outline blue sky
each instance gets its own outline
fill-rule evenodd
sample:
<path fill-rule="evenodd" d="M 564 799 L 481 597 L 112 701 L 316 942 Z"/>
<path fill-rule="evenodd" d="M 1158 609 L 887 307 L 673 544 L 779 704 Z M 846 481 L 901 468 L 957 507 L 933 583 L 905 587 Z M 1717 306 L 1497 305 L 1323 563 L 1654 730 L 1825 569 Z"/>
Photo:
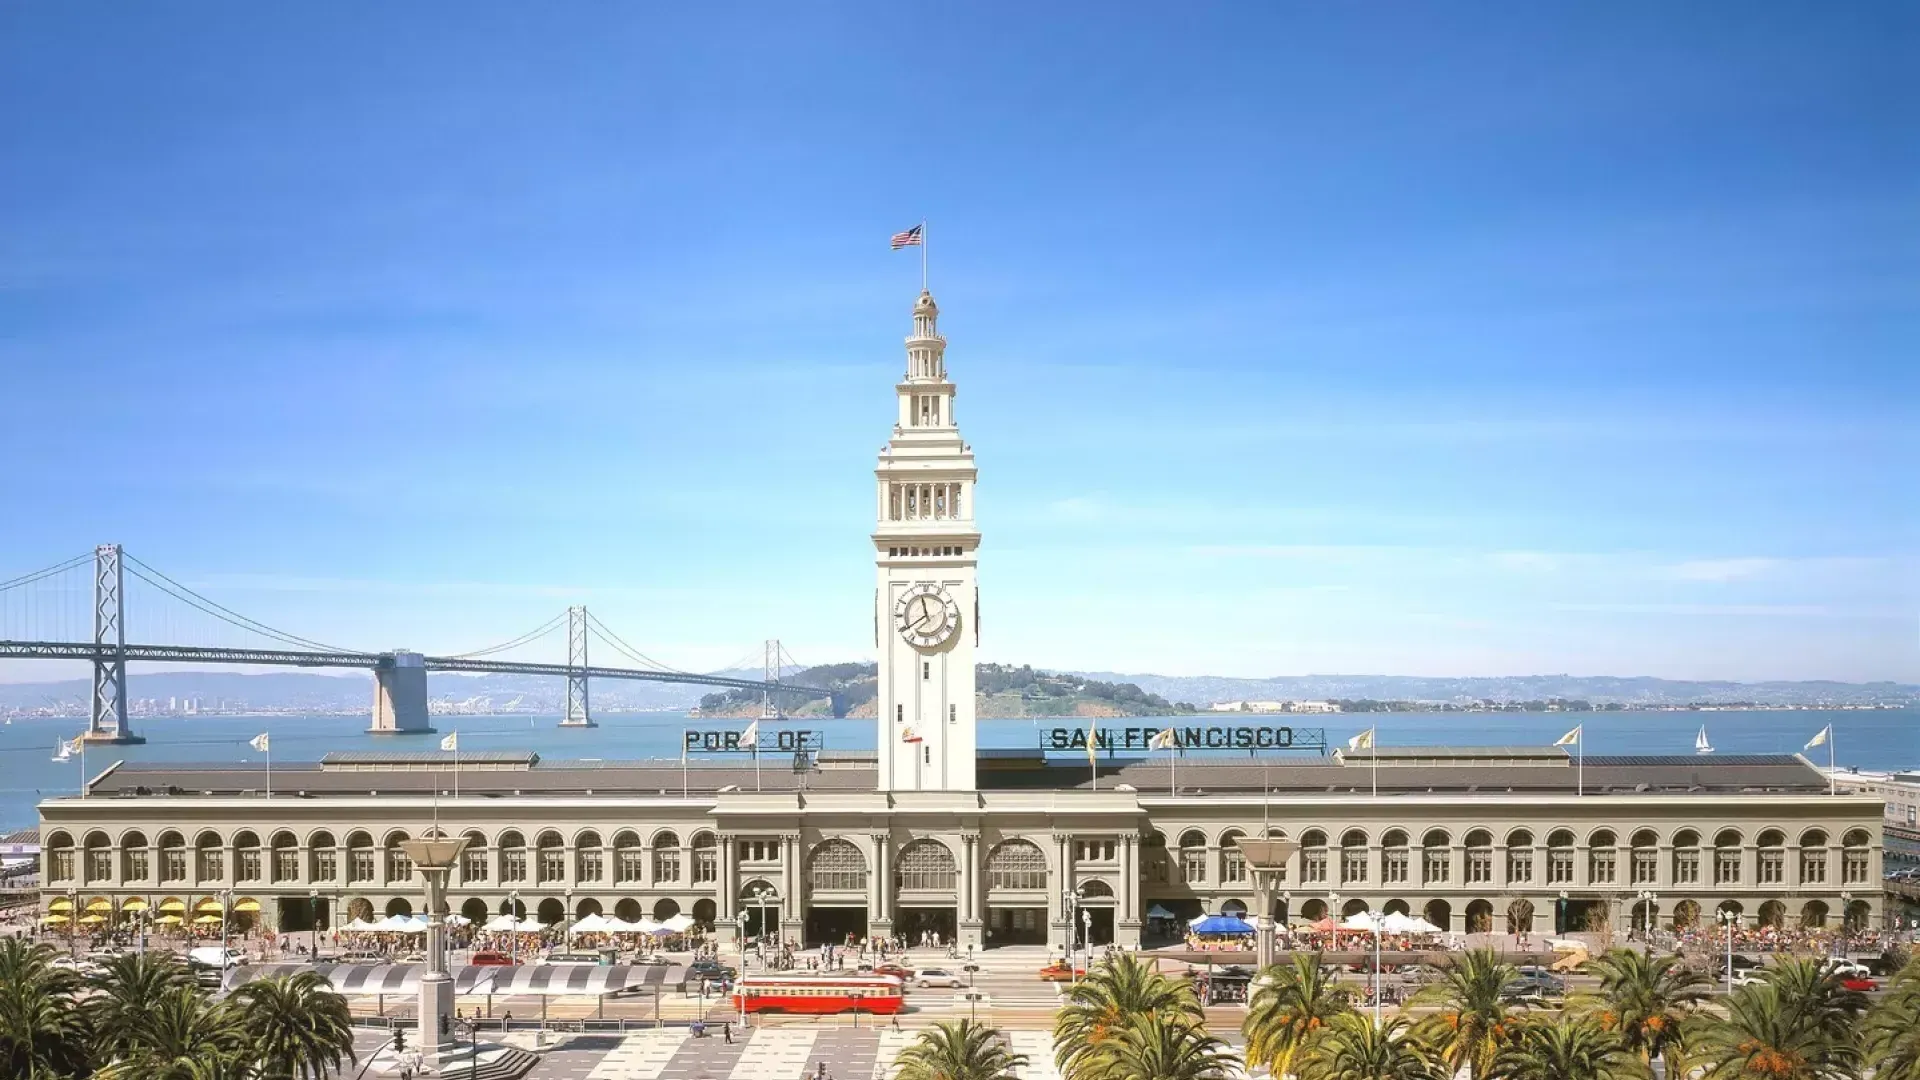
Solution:
<path fill-rule="evenodd" d="M 667 662 L 715 666 L 776 635 L 807 663 L 868 655 L 872 459 L 886 436 L 919 265 L 885 238 L 924 216 L 963 426 L 981 462 L 985 658 L 1063 667 L 1193 674 L 1570 672 L 1742 678 L 1920 679 L 1916 329 L 1920 327 L 1920 161 L 1910 8 L 1757 4 L 1365 8 L 1347 5 L 576 5 L 557 12 L 516 5 L 6 5 L 0 23 L 0 579 L 112 540 L 236 609 L 325 641 L 457 651 L 512 637 L 576 601 Z"/>

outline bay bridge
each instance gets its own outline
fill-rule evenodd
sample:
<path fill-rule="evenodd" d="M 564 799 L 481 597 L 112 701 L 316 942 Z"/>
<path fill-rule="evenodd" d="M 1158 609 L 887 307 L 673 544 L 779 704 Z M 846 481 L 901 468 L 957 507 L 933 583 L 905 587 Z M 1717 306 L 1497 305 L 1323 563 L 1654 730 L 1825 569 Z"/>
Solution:
<path fill-rule="evenodd" d="M 433 672 L 551 676 L 566 679 L 566 704 L 560 727 L 593 728 L 589 688 L 592 679 L 632 680 L 758 692 L 768 713 L 793 700 L 830 699 L 837 716 L 845 709 L 833 691 L 782 681 L 791 661 L 776 639 L 765 642 L 762 679 L 684 671 L 656 662 L 624 641 L 582 605 L 573 606 L 527 633 L 489 647 L 451 655 L 431 655 L 409 650 L 361 650 L 327 644 L 280 630 L 228 608 L 123 551 L 120 545 L 110 544 L 34 572 L 0 582 L 0 659 L 72 660 L 92 664 L 92 689 L 87 742 L 143 743 L 128 723 L 126 666 L 131 662 L 368 669 L 374 673 L 371 733 L 428 732 L 427 674 Z M 566 660 L 564 664 L 501 657 L 555 637 L 565 630 Z M 589 641 L 596 641 L 633 666 L 608 666 L 589 662 Z M 129 603 L 130 585 L 141 603 Z"/>

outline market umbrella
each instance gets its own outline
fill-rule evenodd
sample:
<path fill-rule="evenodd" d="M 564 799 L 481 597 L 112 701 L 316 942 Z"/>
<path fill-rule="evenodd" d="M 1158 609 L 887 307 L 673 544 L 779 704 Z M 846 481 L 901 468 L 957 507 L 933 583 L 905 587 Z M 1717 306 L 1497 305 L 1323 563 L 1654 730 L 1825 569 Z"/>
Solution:
<path fill-rule="evenodd" d="M 123 902 L 122 906 L 122 910 L 135 912 L 148 910 L 149 904 L 145 899 L 137 897 L 132 897 Z"/>
<path fill-rule="evenodd" d="M 64 898 L 56 898 L 49 905 L 49 912 L 61 912 L 70 911 L 73 907 L 73 903 L 70 899 Z"/>
<path fill-rule="evenodd" d="M 179 913 L 186 911 L 186 906 L 184 902 L 177 898 L 169 898 L 160 903 L 159 910 L 163 912 Z"/>
<path fill-rule="evenodd" d="M 86 908 L 87 912 L 105 912 L 110 911 L 112 906 L 110 901 L 104 897 L 96 897 L 89 902 Z"/>
<path fill-rule="evenodd" d="M 105 916 L 96 913 L 92 914 L 88 914 L 80 918 L 78 922 L 84 925 L 98 925 L 106 921 Z"/>
<path fill-rule="evenodd" d="M 51 913 L 44 916 L 41 921 L 46 924 L 60 924 L 70 921 L 69 915 L 58 913 Z"/>
<path fill-rule="evenodd" d="M 217 914 L 204 914 L 197 917 L 192 921 L 196 924 L 205 925 L 217 924 L 223 921 L 222 915 Z"/>
<path fill-rule="evenodd" d="M 251 898 L 244 898 L 235 903 L 234 911 L 242 913 L 257 913 L 261 911 L 261 905 L 258 900 Z"/>
<path fill-rule="evenodd" d="M 180 915 L 170 913 L 159 916 L 154 920 L 156 924 L 171 925 L 175 925 L 180 924 L 183 920 Z"/>

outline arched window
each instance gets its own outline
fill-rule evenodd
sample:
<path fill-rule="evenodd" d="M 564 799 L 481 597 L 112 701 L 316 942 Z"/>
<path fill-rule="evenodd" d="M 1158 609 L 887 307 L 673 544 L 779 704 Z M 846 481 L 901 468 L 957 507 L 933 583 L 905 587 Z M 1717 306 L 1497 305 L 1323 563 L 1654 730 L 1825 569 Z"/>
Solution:
<path fill-rule="evenodd" d="M 1591 834 L 1588 841 L 1589 883 L 1596 886 L 1615 884 L 1617 871 L 1617 849 L 1616 836 L 1611 830 L 1601 829 Z"/>
<path fill-rule="evenodd" d="M 1510 833 L 1507 840 L 1508 885 L 1531 885 L 1534 881 L 1534 840 L 1530 830 L 1520 829 Z"/>
<path fill-rule="evenodd" d="M 1466 839 L 1466 854 L 1465 879 L 1468 884 L 1487 884 L 1492 882 L 1493 851 L 1491 833 L 1483 828 L 1470 831 Z M 1489 926 L 1491 919 L 1491 907 L 1484 913 Z M 1469 920 L 1470 925 L 1473 917 L 1470 909 Z M 1491 932 L 1487 931 L 1473 931 L 1468 932 Z"/>
<path fill-rule="evenodd" d="M 1111 899 L 1115 895 L 1111 886 L 1103 881 L 1095 879 L 1084 882 L 1077 890 L 1079 895 L 1084 899 Z"/>
<path fill-rule="evenodd" d="M 671 831 L 663 831 L 653 836 L 652 845 L 653 880 L 657 882 L 678 882 L 681 876 L 681 851 L 677 835 Z"/>
<path fill-rule="evenodd" d="M 1235 884 L 1247 882 L 1247 866 L 1244 854 L 1237 845 L 1241 834 L 1236 830 L 1229 830 L 1221 838 L 1221 883 L 1226 884 Z"/>
<path fill-rule="evenodd" d="M 1365 883 L 1368 879 L 1368 837 L 1362 830 L 1348 830 L 1341 838 L 1341 883 L 1345 885 Z"/>
<path fill-rule="evenodd" d="M 601 838 L 597 832 L 588 830 L 575 837 L 577 880 L 584 882 L 601 882 L 604 876 L 604 855 Z"/>
<path fill-rule="evenodd" d="M 716 837 L 710 832 L 695 833 L 691 841 L 693 884 L 704 884 L 718 882 L 718 851 Z"/>
<path fill-rule="evenodd" d="M 1329 852 L 1326 832 L 1318 829 L 1308 829 L 1302 836 L 1301 847 L 1302 882 L 1306 884 L 1326 884 L 1329 879 Z"/>
<path fill-rule="evenodd" d="M 1632 836 L 1631 871 L 1631 885 L 1651 885 L 1656 882 L 1658 870 L 1658 838 L 1652 829 L 1640 829 Z"/>
<path fill-rule="evenodd" d="M 372 882 L 374 878 L 375 858 L 372 839 L 368 833 L 363 831 L 354 831 L 348 835 L 346 843 L 347 849 L 348 877 L 350 882 Z"/>
<path fill-rule="evenodd" d="M 188 876 L 188 861 L 185 840 L 180 832 L 169 830 L 161 835 L 160 842 L 161 853 L 160 866 L 161 880 L 167 882 L 185 882 Z"/>
<path fill-rule="evenodd" d="M 564 880 L 566 871 L 566 855 L 564 841 L 558 832 L 550 830 L 540 833 L 537 840 L 537 881 L 543 884 L 558 883 Z"/>
<path fill-rule="evenodd" d="M 1727 829 L 1717 834 L 1714 844 L 1714 884 L 1723 886 L 1740 884 L 1742 878 L 1741 867 L 1741 835 L 1737 830 Z"/>
<path fill-rule="evenodd" d="M 104 832 L 95 831 L 88 834 L 84 842 L 84 867 L 85 879 L 89 882 L 105 882 L 111 880 L 112 866 L 112 856 L 111 841 Z"/>
<path fill-rule="evenodd" d="M 286 883 L 299 881 L 300 872 L 300 860 L 297 839 L 292 833 L 284 830 L 275 834 L 271 840 L 272 856 L 271 872 L 274 883 Z"/>
<path fill-rule="evenodd" d="M 1762 832 L 1757 840 L 1756 876 L 1758 885 L 1784 885 L 1786 856 L 1785 847 L 1785 833 L 1777 829 L 1769 829 Z M 1785 928 L 1785 909 L 1783 904 L 1776 913 L 1777 918 L 1768 922 L 1767 913 L 1764 909 L 1761 915 L 1763 925 Z"/>
<path fill-rule="evenodd" d="M 1188 830 L 1182 834 L 1180 842 L 1180 855 L 1183 879 L 1188 883 L 1201 884 L 1207 880 L 1208 846 L 1206 836 L 1199 830 Z"/>
<path fill-rule="evenodd" d="M 638 834 L 631 830 L 624 830 L 616 834 L 613 844 L 615 853 L 614 866 L 617 883 L 637 883 L 643 880 L 644 868 L 644 857 Z M 639 910 L 636 903 L 633 917 L 620 916 L 628 921 L 637 921 Z M 621 909 L 616 904 L 616 914 Z"/>
<path fill-rule="evenodd" d="M 224 849 L 221 837 L 216 833 L 208 831 L 202 833 L 196 838 L 197 872 L 198 879 L 203 882 L 221 881 L 225 876 Z"/>
<path fill-rule="evenodd" d="M 1842 867 L 1842 885 L 1861 885 L 1870 881 L 1872 866 L 1871 838 L 1865 830 L 1855 829 L 1847 832 L 1843 838 Z M 1847 909 L 1845 916 L 1851 928 L 1860 921 L 1861 914 L 1867 910 L 1864 902 L 1856 901 Z"/>
<path fill-rule="evenodd" d="M 413 876 L 413 866 L 410 857 L 400 845 L 409 838 L 405 832 L 397 831 L 387 837 L 384 843 L 385 857 L 386 881 L 390 884 L 408 884 Z"/>
<path fill-rule="evenodd" d="M 464 834 L 468 842 L 461 855 L 460 873 L 462 884 L 485 884 L 490 880 L 491 868 L 489 846 L 486 836 L 477 830 L 471 830 Z"/>
<path fill-rule="evenodd" d="M 1410 863 L 1409 836 L 1403 829 L 1391 829 L 1382 837 L 1382 884 L 1404 884 L 1409 881 Z"/>
<path fill-rule="evenodd" d="M 75 855 L 74 844 L 70 834 L 63 831 L 55 831 L 49 835 L 45 847 L 45 861 L 49 880 L 70 881 L 75 878 Z"/>
<path fill-rule="evenodd" d="M 337 883 L 339 865 L 334 835 L 322 829 L 308 837 L 308 867 L 309 879 L 316 883 Z"/>
<path fill-rule="evenodd" d="M 808 862 L 808 879 L 810 888 L 815 891 L 864 891 L 867 886 L 867 865 L 863 854 L 855 844 L 842 838 L 835 838 L 822 842 L 813 849 Z"/>
<path fill-rule="evenodd" d="M 509 829 L 501 834 L 498 841 L 501 864 L 501 879 L 503 884 L 526 883 L 529 879 L 529 860 L 527 847 L 523 834 L 516 830 Z"/>
<path fill-rule="evenodd" d="M 896 887 L 902 890 L 953 890 L 957 883 L 957 866 L 951 852 L 945 845 L 930 839 L 912 841 L 902 849 L 896 863 Z"/>
<path fill-rule="evenodd" d="M 1699 834 L 1693 829 L 1684 829 L 1675 834 L 1673 857 L 1673 884 L 1678 885 L 1697 885 L 1701 883 L 1701 855 Z"/>
<path fill-rule="evenodd" d="M 1547 845 L 1547 885 L 1565 885 L 1574 882 L 1576 856 L 1574 835 L 1570 830 L 1558 829 L 1549 834 Z"/>
<path fill-rule="evenodd" d="M 122 879 L 129 882 L 145 881 L 149 878 L 150 856 L 147 839 L 142 832 L 135 830 L 122 835 L 120 842 L 122 853 Z"/>
<path fill-rule="evenodd" d="M 987 862 L 988 889 L 1025 890 L 1044 890 L 1048 888 L 1048 873 L 1044 854 L 1038 846 L 1026 840 L 1017 838 L 1003 841 L 990 851 Z"/>
<path fill-rule="evenodd" d="M 1423 839 L 1423 882 L 1429 886 L 1449 883 L 1451 879 L 1451 837 L 1446 831 L 1438 829 L 1428 830 Z"/>
<path fill-rule="evenodd" d="M 256 882 L 264 880 L 263 872 L 261 843 L 257 835 L 251 830 L 242 830 L 235 837 L 233 843 L 236 861 L 235 880 L 241 882 Z"/>
<path fill-rule="evenodd" d="M 1800 838 L 1800 878 L 1802 886 L 1823 885 L 1828 882 L 1830 874 L 1830 857 L 1828 836 L 1823 830 L 1812 829 L 1803 833 Z M 1823 926 L 1827 910 L 1822 906 L 1821 913 Z"/>

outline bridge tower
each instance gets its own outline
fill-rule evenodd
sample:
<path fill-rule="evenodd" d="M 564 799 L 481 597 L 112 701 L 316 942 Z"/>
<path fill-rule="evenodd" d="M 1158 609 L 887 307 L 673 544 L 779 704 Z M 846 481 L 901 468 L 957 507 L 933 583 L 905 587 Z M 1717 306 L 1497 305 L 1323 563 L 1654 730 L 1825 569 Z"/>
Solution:
<path fill-rule="evenodd" d="M 93 687 L 89 728 L 84 737 L 89 742 L 121 744 L 140 744 L 146 741 L 132 732 L 127 719 L 124 608 L 124 576 L 120 544 L 109 544 L 96 547 L 94 582 L 94 628 Z"/>
<path fill-rule="evenodd" d="M 380 655 L 376 666 L 372 724 L 368 730 L 368 734 L 429 734 L 435 732 L 429 721 L 427 673 L 423 654 L 397 649 L 392 653 Z"/>
<path fill-rule="evenodd" d="M 763 672 L 763 702 L 761 718 L 768 720 L 778 719 L 780 715 L 779 710 L 772 696 L 772 689 L 780 680 L 780 657 L 781 647 L 778 639 L 770 639 L 765 642 L 765 654 Z"/>
<path fill-rule="evenodd" d="M 583 606 L 570 606 L 568 610 L 568 664 L 566 710 L 559 727 L 589 728 L 598 727 L 590 716 L 588 666 L 588 628 L 587 609 Z"/>

